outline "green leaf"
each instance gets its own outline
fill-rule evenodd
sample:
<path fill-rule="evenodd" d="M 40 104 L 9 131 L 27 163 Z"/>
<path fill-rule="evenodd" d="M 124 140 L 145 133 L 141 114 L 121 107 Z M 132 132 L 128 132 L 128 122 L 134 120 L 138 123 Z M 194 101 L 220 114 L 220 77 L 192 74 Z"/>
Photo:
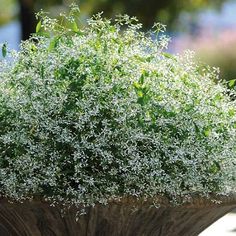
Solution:
<path fill-rule="evenodd" d="M 213 162 L 213 163 L 210 167 L 209 171 L 214 174 L 218 173 L 221 169 L 221 167 L 219 163 L 220 162 L 214 161 Z"/>
<path fill-rule="evenodd" d="M 47 38 L 50 38 L 50 33 L 49 32 L 45 32 L 41 31 L 37 33 L 38 35 L 43 36 Z"/>
<path fill-rule="evenodd" d="M 56 48 L 57 44 L 58 46 L 59 38 L 61 37 L 58 36 L 56 37 L 55 37 L 51 40 L 48 48 L 49 52 Z"/>
<path fill-rule="evenodd" d="M 144 83 L 144 78 L 145 76 L 143 72 L 141 76 L 139 79 L 139 83 L 142 84 Z"/>
<path fill-rule="evenodd" d="M 2 56 L 5 58 L 7 54 L 7 46 L 5 42 L 2 47 Z"/>
<path fill-rule="evenodd" d="M 37 48 L 35 44 L 32 44 L 31 49 L 32 51 L 36 52 L 37 50 Z"/>
<path fill-rule="evenodd" d="M 171 54 L 166 52 L 162 52 L 162 55 L 167 58 L 170 59 L 172 59 L 176 61 L 176 57 L 175 59 L 174 55 Z"/>
<path fill-rule="evenodd" d="M 77 33 L 79 32 L 79 30 L 76 22 L 74 21 L 73 20 L 72 29 L 73 31 Z"/>
<path fill-rule="evenodd" d="M 136 89 L 138 90 L 141 89 L 141 85 L 137 82 L 134 82 L 133 85 L 135 88 Z"/>
<path fill-rule="evenodd" d="M 206 128 L 208 129 L 204 130 L 204 135 L 207 137 L 209 137 L 211 133 L 211 129 L 210 128 Z"/>
<path fill-rule="evenodd" d="M 140 90 L 138 91 L 137 92 L 137 96 L 139 97 L 143 97 L 144 95 L 142 91 Z"/>
<path fill-rule="evenodd" d="M 234 79 L 228 81 L 228 85 L 231 89 L 232 88 L 235 86 L 236 82 L 236 80 Z"/>
<path fill-rule="evenodd" d="M 229 115 L 232 116 L 236 115 L 235 114 L 235 110 L 234 109 L 230 109 L 229 111 Z"/>
<path fill-rule="evenodd" d="M 38 33 L 40 31 L 42 23 L 41 20 L 37 23 L 36 28 L 36 33 Z"/>

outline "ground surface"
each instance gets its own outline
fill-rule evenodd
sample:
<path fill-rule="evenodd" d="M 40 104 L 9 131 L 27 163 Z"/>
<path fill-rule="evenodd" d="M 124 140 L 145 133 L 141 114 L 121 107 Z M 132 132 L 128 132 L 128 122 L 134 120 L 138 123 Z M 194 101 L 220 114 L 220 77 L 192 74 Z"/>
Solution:
<path fill-rule="evenodd" d="M 217 221 L 208 228 L 202 233 L 198 236 L 236 236 L 236 210 L 233 211 L 233 212 L 226 215 Z"/>

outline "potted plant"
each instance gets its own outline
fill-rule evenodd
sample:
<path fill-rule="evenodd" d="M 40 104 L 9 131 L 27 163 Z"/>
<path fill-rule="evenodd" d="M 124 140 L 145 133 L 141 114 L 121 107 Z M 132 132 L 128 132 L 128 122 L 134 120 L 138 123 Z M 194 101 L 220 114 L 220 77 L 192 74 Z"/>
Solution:
<path fill-rule="evenodd" d="M 220 82 L 216 83 L 217 74 L 214 69 L 196 64 L 192 58 L 192 52 L 187 52 L 183 55 L 172 55 L 165 52 L 169 40 L 161 34 L 165 27 L 157 23 L 150 34 L 141 31 L 141 26 L 135 19 L 127 16 L 117 17 L 114 23 L 99 14 L 89 19 L 85 28 L 79 28 L 76 21 L 77 8 L 73 7 L 69 15 L 62 17 L 63 24 L 58 21 L 39 14 L 39 22 L 36 29 L 37 33 L 30 39 L 22 43 L 20 52 L 7 52 L 5 44 L 2 49 L 4 56 L 10 55 L 11 60 L 2 60 L 0 68 L 0 186 L 1 197 L 0 214 L 0 235 L 166 235 L 197 235 L 210 224 L 236 206 L 235 191 L 236 123 L 236 102 L 231 100 L 227 88 Z M 154 40 L 153 33 L 158 40 Z"/>

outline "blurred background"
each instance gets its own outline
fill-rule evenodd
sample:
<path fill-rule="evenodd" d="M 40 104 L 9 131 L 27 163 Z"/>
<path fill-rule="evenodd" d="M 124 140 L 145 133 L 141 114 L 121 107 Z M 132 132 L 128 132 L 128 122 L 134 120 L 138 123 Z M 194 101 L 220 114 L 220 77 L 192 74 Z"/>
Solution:
<path fill-rule="evenodd" d="M 126 13 L 133 16 L 137 16 L 143 24 L 145 30 L 149 30 L 154 22 L 160 22 L 167 25 L 167 33 L 172 39 L 169 50 L 174 53 L 180 53 L 185 49 L 193 49 L 198 53 L 195 55 L 208 64 L 220 67 L 221 73 L 221 78 L 229 80 L 236 78 L 236 0 L 82 0 L 78 1 L 74 0 L 0 0 L 0 43 L 7 42 L 10 48 L 17 49 L 20 41 L 28 38 L 31 33 L 35 31 L 36 20 L 35 13 L 42 9 L 48 12 L 51 16 L 56 17 L 60 12 L 65 11 L 72 2 L 80 5 L 82 22 L 91 15 L 98 12 L 103 11 L 105 16 L 112 17 L 121 13 Z"/>
<path fill-rule="evenodd" d="M 74 0 L 0 0 L 0 44 L 7 42 L 9 48 L 18 50 L 20 41 L 29 38 L 30 34 L 35 31 L 36 24 L 35 13 L 42 9 L 47 12 L 53 17 L 57 17 L 60 12 L 67 12 L 69 4 L 74 3 L 78 4 L 81 10 L 81 21 L 86 23 L 86 19 L 95 13 L 103 11 L 105 16 L 109 17 L 113 17 L 118 14 L 128 14 L 132 16 L 137 16 L 141 23 L 143 23 L 144 30 L 150 30 L 154 22 L 160 22 L 167 25 L 167 33 L 172 39 L 168 50 L 173 53 L 181 53 L 186 49 L 190 49 L 196 51 L 196 57 L 206 63 L 220 68 L 220 77 L 225 80 L 232 80 L 236 79 L 236 0 L 82 0 L 78 1 Z M 236 214 L 231 213 L 213 227 L 213 231 L 206 231 L 202 236 L 218 235 L 219 229 L 224 230 L 219 235 L 225 236 L 230 235 L 236 235 Z M 226 223 L 228 228 L 226 233 Z"/>

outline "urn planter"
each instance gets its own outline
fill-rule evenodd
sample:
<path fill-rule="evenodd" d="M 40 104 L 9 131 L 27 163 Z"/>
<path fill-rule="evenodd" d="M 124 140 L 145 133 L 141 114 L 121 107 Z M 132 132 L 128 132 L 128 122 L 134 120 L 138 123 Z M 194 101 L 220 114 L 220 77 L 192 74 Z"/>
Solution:
<path fill-rule="evenodd" d="M 76 213 L 79 209 L 71 208 L 63 213 L 60 206 L 51 207 L 48 203 L 38 200 L 26 201 L 22 203 L 10 203 L 5 199 L 1 199 L 0 212 L 0 235 L 5 236 L 92 236 L 196 236 L 215 221 L 231 210 L 236 207 L 236 195 L 228 197 L 221 197 L 217 199 L 221 203 L 215 203 L 210 200 L 197 198 L 183 205 L 174 207 L 163 201 L 158 208 L 153 206 L 149 200 L 145 201 L 130 199 L 123 199 L 117 202 L 112 202 L 106 205 L 96 205 L 87 209 L 86 214 L 81 216 L 76 220 Z"/>

